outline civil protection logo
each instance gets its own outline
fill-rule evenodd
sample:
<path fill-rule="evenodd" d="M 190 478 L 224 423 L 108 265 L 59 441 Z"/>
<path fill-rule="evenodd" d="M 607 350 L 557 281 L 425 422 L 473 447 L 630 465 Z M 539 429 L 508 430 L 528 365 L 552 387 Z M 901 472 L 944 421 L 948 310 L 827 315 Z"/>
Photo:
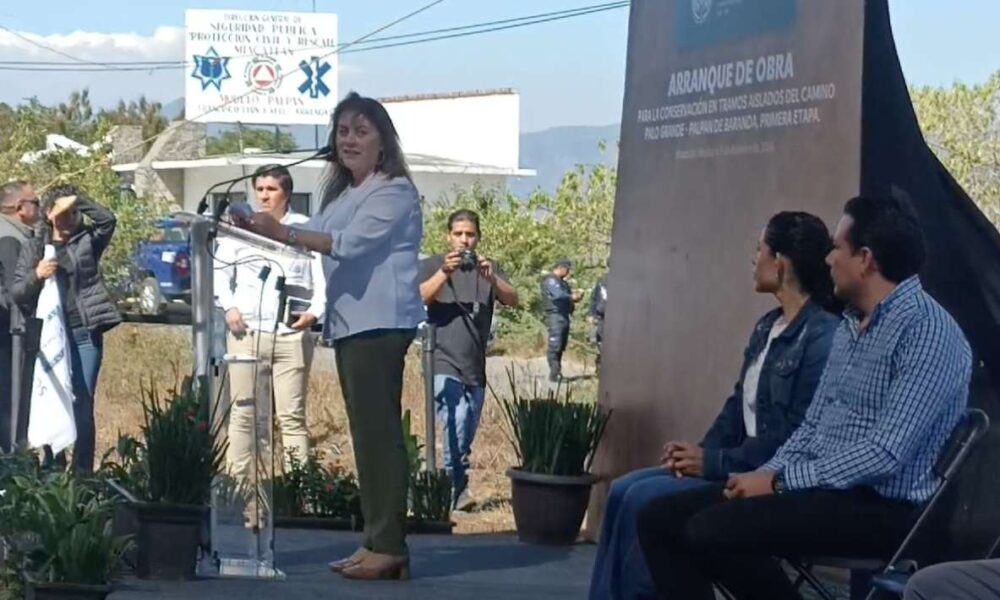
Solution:
<path fill-rule="evenodd" d="M 255 56 L 248 64 L 244 72 L 244 79 L 246 84 L 251 91 L 260 94 L 273 94 L 278 88 L 282 80 L 282 71 L 280 66 L 274 58 L 265 56 Z"/>
<path fill-rule="evenodd" d="M 219 57 L 214 47 L 210 47 L 208 51 L 205 55 L 194 55 L 195 67 L 190 77 L 197 79 L 201 82 L 202 90 L 206 90 L 210 85 L 214 85 L 221 92 L 221 82 L 231 77 L 228 68 L 229 57 Z"/>
<path fill-rule="evenodd" d="M 692 15 L 696 24 L 704 24 L 710 17 L 712 6 L 712 0 L 691 0 Z"/>

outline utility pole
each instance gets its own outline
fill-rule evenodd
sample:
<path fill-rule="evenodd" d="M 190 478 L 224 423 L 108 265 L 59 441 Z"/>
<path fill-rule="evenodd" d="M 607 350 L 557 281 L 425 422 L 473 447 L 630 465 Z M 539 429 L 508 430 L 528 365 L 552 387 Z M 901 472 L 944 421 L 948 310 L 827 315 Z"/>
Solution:
<path fill-rule="evenodd" d="M 314 148 L 319 148 L 319 126 L 314 124 Z M 316 14 L 316 0 L 312 0 L 312 12 Z"/>

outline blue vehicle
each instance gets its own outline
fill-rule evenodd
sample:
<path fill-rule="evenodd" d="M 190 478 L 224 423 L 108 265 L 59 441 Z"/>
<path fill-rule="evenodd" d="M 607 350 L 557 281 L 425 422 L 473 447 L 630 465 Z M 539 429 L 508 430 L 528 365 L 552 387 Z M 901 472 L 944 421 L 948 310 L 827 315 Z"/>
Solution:
<path fill-rule="evenodd" d="M 156 230 L 149 240 L 138 244 L 134 257 L 138 273 L 137 302 L 139 312 L 148 315 L 158 315 L 164 313 L 167 303 L 179 301 L 191 304 L 190 243 L 187 226 L 176 220 L 166 217 L 155 224 Z"/>

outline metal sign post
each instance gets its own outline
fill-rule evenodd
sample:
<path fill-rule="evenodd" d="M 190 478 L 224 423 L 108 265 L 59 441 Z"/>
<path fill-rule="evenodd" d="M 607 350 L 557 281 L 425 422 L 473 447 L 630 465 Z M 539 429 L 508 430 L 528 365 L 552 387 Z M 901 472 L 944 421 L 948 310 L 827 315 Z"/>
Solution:
<path fill-rule="evenodd" d="M 432 472 L 437 471 L 436 456 L 436 426 L 434 388 L 434 353 L 436 349 L 436 327 L 428 323 L 424 323 L 420 328 L 423 370 L 424 374 L 425 392 L 425 457 L 427 469 Z"/>

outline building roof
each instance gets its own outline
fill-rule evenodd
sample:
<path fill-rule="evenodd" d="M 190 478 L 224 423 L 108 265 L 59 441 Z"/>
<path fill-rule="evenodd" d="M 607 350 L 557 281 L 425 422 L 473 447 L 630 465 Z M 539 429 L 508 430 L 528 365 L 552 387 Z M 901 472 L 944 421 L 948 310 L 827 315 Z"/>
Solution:
<path fill-rule="evenodd" d="M 89 147 L 67 137 L 59 134 L 47 134 L 45 149 L 37 151 L 25 153 L 21 158 L 21 162 L 30 164 L 47 155 L 52 153 L 64 151 L 71 151 L 82 156 L 88 156 L 91 150 L 100 146 L 99 142 Z"/>
<path fill-rule="evenodd" d="M 230 166 L 245 166 L 256 167 L 271 164 L 289 164 L 310 156 L 309 152 L 299 152 L 272 154 L 265 153 L 238 155 L 223 155 L 196 159 L 153 161 L 152 168 L 156 170 L 215 168 Z M 421 154 L 407 153 L 407 161 L 412 172 L 423 173 L 490 175 L 516 177 L 531 177 L 537 174 L 536 170 L 486 165 Z M 296 166 L 306 168 L 324 168 L 328 163 L 324 159 L 313 159 Z M 118 172 L 128 172 L 136 170 L 140 163 L 113 165 L 112 169 Z"/>
<path fill-rule="evenodd" d="M 512 88 L 497 88 L 493 89 L 474 90 L 454 92 L 431 93 L 395 96 L 379 98 L 379 101 L 383 103 L 394 103 L 430 100 L 455 99 L 502 95 L 517 95 L 517 91 Z"/>

